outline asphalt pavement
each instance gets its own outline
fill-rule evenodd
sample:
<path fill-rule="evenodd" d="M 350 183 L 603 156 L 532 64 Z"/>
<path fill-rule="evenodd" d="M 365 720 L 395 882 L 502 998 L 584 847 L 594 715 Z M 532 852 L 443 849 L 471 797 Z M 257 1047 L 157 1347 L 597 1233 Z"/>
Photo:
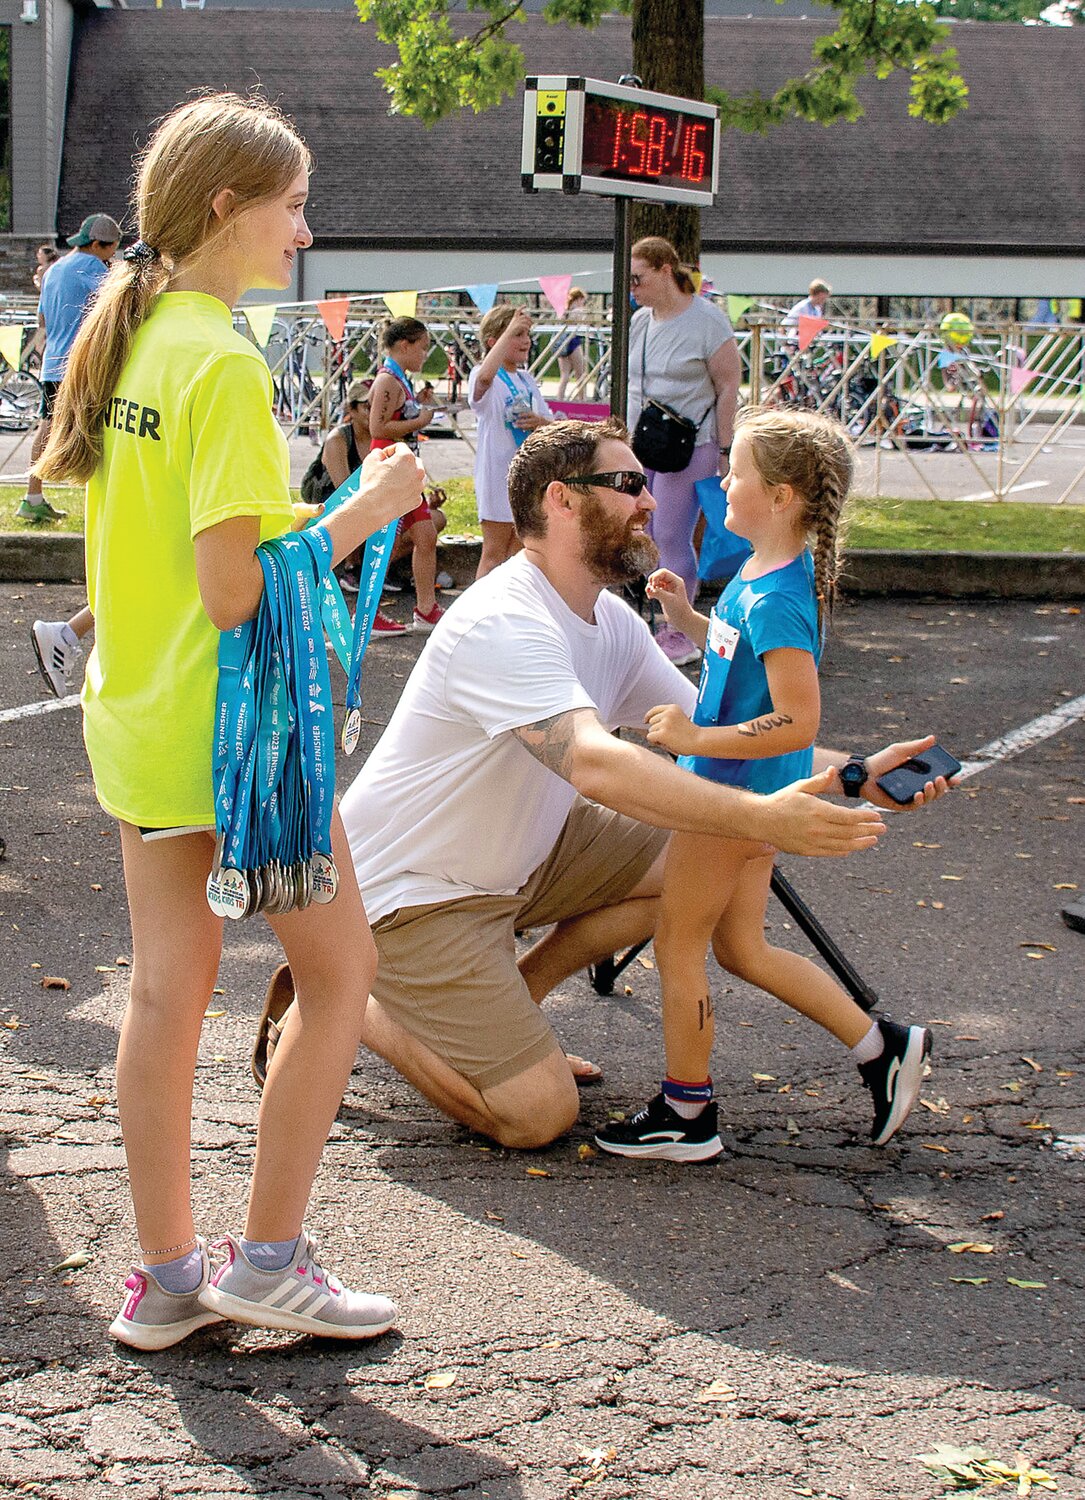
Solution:
<path fill-rule="evenodd" d="M 935 808 L 894 818 L 878 850 L 844 861 L 782 860 L 784 870 L 896 1017 L 932 1025 L 935 1065 L 912 1118 L 889 1147 L 870 1147 L 867 1097 L 836 1043 L 778 1003 L 715 973 L 717 1084 L 726 1155 L 699 1168 L 592 1155 L 592 1130 L 655 1091 L 660 1069 L 658 978 L 647 953 L 603 1000 L 577 975 L 547 1005 L 565 1045 L 602 1063 L 605 1082 L 582 1093 L 582 1119 L 569 1137 L 540 1153 L 505 1152 L 445 1121 L 382 1062 L 361 1054 L 317 1182 L 310 1219 L 343 1276 L 397 1297 L 402 1327 L 366 1348 L 223 1327 L 159 1355 L 124 1352 L 106 1337 L 134 1243 L 112 1073 L 130 952 L 117 829 L 95 803 L 75 708 L 0 720 L 0 921 L 7 936 L 0 1006 L 4 1338 L 0 1347 L 0 1493 L 73 1500 L 110 1496 L 449 1497 L 458 1500 L 783 1500 L 791 1496 L 919 1500 L 941 1490 L 917 1457 L 944 1441 L 1049 1471 L 1062 1499 L 1085 1495 L 1082 1236 L 1085 1166 L 1066 1139 L 1085 1132 L 1084 938 L 1059 922 L 1059 905 L 1085 886 L 1085 724 L 1079 719 L 980 772 Z M 869 600 L 840 609 L 823 674 L 823 742 L 861 751 L 932 728 L 961 758 L 1083 694 L 1082 615 L 1072 606 L 1024 603 L 965 606 Z M 240 1224 L 257 1108 L 246 1060 L 276 945 L 259 919 L 231 930 L 196 1073 L 193 1167 L 200 1228 L 210 1233 Z M 0 702 L 5 710 L 45 698 L 27 640 L 33 617 L 62 618 L 82 602 L 75 587 L 0 586 Z M 366 668 L 364 755 L 386 721 L 422 641 L 409 636 L 378 642 Z M 779 907 L 769 904 L 773 939 L 806 949 Z M 90 1258 L 80 1267 L 52 1270 L 75 1252 Z"/>

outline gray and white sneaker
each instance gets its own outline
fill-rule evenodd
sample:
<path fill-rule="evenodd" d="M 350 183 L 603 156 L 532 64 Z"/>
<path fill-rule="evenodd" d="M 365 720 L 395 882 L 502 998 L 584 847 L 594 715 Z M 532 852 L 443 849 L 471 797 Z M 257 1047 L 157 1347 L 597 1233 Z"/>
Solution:
<path fill-rule="evenodd" d="M 72 645 L 64 637 L 65 622 L 50 622 L 35 620 L 32 626 L 32 641 L 40 672 L 46 683 L 57 698 L 64 697 L 68 691 L 69 679 L 77 661 L 82 654 L 82 649 L 78 644 Z"/>
<path fill-rule="evenodd" d="M 200 1286 L 188 1293 L 171 1293 L 162 1288 L 153 1275 L 153 1269 L 134 1264 L 125 1284 L 128 1295 L 123 1307 L 110 1326 L 109 1333 L 119 1341 L 137 1349 L 155 1351 L 167 1348 L 179 1342 L 201 1327 L 222 1322 L 221 1316 L 201 1305 L 200 1296 L 209 1283 L 210 1269 L 205 1242 L 199 1238 L 196 1243 L 202 1255 L 203 1273 Z"/>
<path fill-rule="evenodd" d="M 225 1257 L 199 1296 L 202 1306 L 242 1324 L 342 1339 L 364 1339 L 383 1334 L 396 1324 L 399 1309 L 388 1297 L 350 1290 L 318 1263 L 316 1242 L 303 1229 L 291 1262 L 285 1268 L 269 1271 L 256 1268 L 245 1255 L 236 1237 L 228 1234 L 211 1248 Z"/>

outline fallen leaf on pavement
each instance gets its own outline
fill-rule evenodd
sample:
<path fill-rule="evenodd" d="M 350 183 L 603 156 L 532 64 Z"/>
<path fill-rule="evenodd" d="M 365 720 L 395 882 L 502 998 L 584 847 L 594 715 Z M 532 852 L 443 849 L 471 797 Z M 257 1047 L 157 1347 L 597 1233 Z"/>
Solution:
<path fill-rule="evenodd" d="M 93 1258 L 87 1251 L 78 1251 L 71 1254 L 63 1260 L 50 1268 L 51 1273 L 65 1270 L 75 1270 L 83 1268 L 90 1263 Z"/>
<path fill-rule="evenodd" d="M 764 1082 L 776 1081 L 776 1076 L 765 1073 L 753 1073 L 752 1075 L 753 1081 Z"/>
<path fill-rule="evenodd" d="M 966 1253 L 989 1254 L 994 1252 L 995 1248 L 991 1243 L 970 1241 L 966 1240 L 949 1244 L 945 1247 L 949 1252 L 957 1254 Z"/>
<path fill-rule="evenodd" d="M 577 1153 L 580 1161 L 587 1161 L 597 1156 L 597 1151 L 590 1145 L 586 1143 L 582 1143 L 578 1146 Z"/>
<path fill-rule="evenodd" d="M 697 1400 L 704 1403 L 715 1402 L 729 1402 L 738 1399 L 738 1394 L 729 1384 L 722 1380 L 715 1380 L 706 1388 L 698 1393 Z"/>
<path fill-rule="evenodd" d="M 921 1149 L 937 1152 L 944 1154 L 952 1154 L 951 1150 L 944 1145 L 933 1143 L 921 1143 Z"/>
<path fill-rule="evenodd" d="M 651 958 L 642 953 L 637 955 L 637 961 L 641 966 L 647 970 L 654 970 L 656 966 Z"/>
<path fill-rule="evenodd" d="M 205 1018 L 222 1018 L 226 1013 L 224 1010 L 209 1011 L 211 1010 L 205 1012 Z"/>
<path fill-rule="evenodd" d="M 1023 941 L 1018 943 L 1018 947 L 1034 949 L 1041 949 L 1053 953 L 1058 951 L 1056 946 L 1049 943 L 1037 941 Z"/>
<path fill-rule="evenodd" d="M 989 1284 L 989 1278 L 985 1277 L 961 1277 L 956 1276 L 948 1278 L 952 1283 L 961 1284 L 967 1284 L 973 1286 L 977 1286 Z"/>
<path fill-rule="evenodd" d="M 1047 1289 L 1047 1284 L 1039 1281 L 1032 1281 L 1011 1277 L 1006 1278 L 1008 1284 L 1023 1289 Z"/>
<path fill-rule="evenodd" d="M 551 1173 L 544 1169 L 533 1167 L 526 1168 L 526 1174 L 537 1177 L 550 1177 Z"/>
<path fill-rule="evenodd" d="M 430 1390 L 447 1389 L 453 1385 L 457 1377 L 455 1371 L 435 1371 L 426 1376 L 423 1383 L 425 1389 Z"/>
<path fill-rule="evenodd" d="M 45 989 L 54 989 L 66 991 L 70 990 L 70 981 L 64 977 L 45 975 L 41 981 L 41 987 Z"/>
<path fill-rule="evenodd" d="M 988 1213 L 981 1216 L 981 1222 L 993 1222 L 1002 1220 L 1005 1216 L 1004 1211 L 1000 1209 Z"/>
<path fill-rule="evenodd" d="M 1034 1072 L 1041 1073 L 1043 1070 L 1042 1066 L 1032 1058 L 1026 1055 L 1022 1055 L 1021 1060 L 1027 1064 Z"/>

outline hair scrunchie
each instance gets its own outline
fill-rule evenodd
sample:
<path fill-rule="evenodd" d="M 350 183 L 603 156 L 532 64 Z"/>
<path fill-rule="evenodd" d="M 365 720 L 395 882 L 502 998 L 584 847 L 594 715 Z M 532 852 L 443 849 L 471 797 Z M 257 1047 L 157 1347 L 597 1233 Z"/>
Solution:
<path fill-rule="evenodd" d="M 141 268 L 149 264 L 159 257 L 159 252 L 141 238 L 123 252 L 123 260 L 130 262 L 135 262 Z"/>

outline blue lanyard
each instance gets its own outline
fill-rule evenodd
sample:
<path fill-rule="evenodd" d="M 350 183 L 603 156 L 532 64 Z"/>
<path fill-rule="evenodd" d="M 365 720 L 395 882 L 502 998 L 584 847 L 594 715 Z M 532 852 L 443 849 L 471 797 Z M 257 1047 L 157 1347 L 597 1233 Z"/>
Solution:
<path fill-rule="evenodd" d="M 406 373 L 393 357 L 386 355 L 383 362 L 383 368 L 392 373 L 402 386 L 409 402 L 415 402 L 415 394 L 412 382 Z"/>
<path fill-rule="evenodd" d="M 393 521 L 369 537 L 365 546 L 360 574 L 360 583 L 349 668 L 347 673 L 346 714 L 342 734 L 343 750 L 348 755 L 352 754 L 358 743 L 361 731 L 361 685 L 363 661 L 380 601 L 398 527 L 398 521 Z"/>
<path fill-rule="evenodd" d="M 213 756 L 217 839 L 215 860 L 208 883 L 208 900 L 216 914 L 237 918 L 262 909 L 272 914 L 334 898 L 338 880 L 331 854 L 331 825 L 334 801 L 334 758 L 331 687 L 318 609 L 322 584 L 331 563 L 332 541 L 322 527 L 262 543 L 256 553 L 265 580 L 258 617 L 220 636 L 218 701 Z"/>
<path fill-rule="evenodd" d="M 371 635 L 386 577 L 399 522 L 395 520 L 369 537 L 365 545 L 360 572 L 359 595 L 351 639 L 347 637 L 344 622 L 350 615 L 332 574 L 328 574 L 322 606 L 322 615 L 340 662 L 347 676 L 346 714 L 342 734 L 342 744 L 346 754 L 352 754 L 359 741 L 361 729 L 361 691 L 362 663 Z M 323 516 L 327 516 L 356 493 L 360 485 L 360 470 L 348 478 L 325 502 Z M 329 608 L 328 582 L 332 583 L 338 598 L 338 609 Z M 311 524 L 301 535 L 306 536 L 320 527 L 318 521 Z"/>
<path fill-rule="evenodd" d="M 512 397 L 506 399 L 506 411 L 517 406 L 521 409 L 533 410 L 533 394 L 529 388 L 524 389 L 502 365 L 498 370 L 498 375 L 510 392 Z M 530 434 L 525 430 L 518 427 L 506 415 L 506 424 L 518 449 Z"/>

